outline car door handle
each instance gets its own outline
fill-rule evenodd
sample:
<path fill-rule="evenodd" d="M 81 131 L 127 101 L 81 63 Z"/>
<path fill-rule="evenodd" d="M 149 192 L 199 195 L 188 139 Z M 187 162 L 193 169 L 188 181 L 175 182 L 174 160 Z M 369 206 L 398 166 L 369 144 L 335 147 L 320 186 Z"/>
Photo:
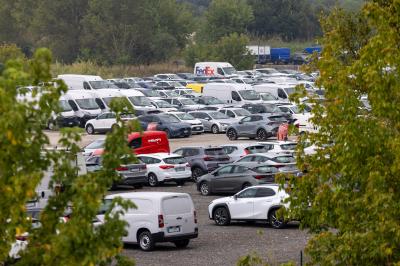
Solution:
<path fill-rule="evenodd" d="M 178 217 L 175 219 L 179 220 L 182 220 L 182 217 Z"/>

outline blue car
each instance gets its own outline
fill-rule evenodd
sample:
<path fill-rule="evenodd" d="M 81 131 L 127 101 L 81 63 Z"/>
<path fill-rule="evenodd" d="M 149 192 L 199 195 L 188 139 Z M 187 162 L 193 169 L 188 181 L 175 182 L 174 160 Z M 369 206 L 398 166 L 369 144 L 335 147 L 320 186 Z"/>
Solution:
<path fill-rule="evenodd" d="M 153 114 L 138 116 L 138 120 L 145 131 L 152 123 L 155 127 L 153 130 L 163 131 L 167 133 L 168 138 L 181 137 L 187 137 L 191 136 L 191 125 L 187 123 L 182 122 L 174 116 L 166 113 L 160 114 Z"/>

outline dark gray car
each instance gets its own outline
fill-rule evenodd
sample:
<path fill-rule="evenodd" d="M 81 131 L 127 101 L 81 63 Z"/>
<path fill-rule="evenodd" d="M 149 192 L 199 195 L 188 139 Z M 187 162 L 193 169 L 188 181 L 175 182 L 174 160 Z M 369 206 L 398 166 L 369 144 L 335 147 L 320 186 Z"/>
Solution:
<path fill-rule="evenodd" d="M 247 187 L 260 184 L 264 182 L 257 179 L 258 173 L 254 171 L 247 167 L 237 164 L 228 164 L 230 165 L 223 166 L 216 170 L 206 175 L 200 177 L 197 182 L 197 189 L 203 196 L 209 195 L 215 193 L 228 193 L 233 194 Z"/>
<path fill-rule="evenodd" d="M 260 140 L 266 140 L 272 136 L 276 136 L 278 129 L 279 125 L 286 122 L 284 118 L 280 116 L 275 117 L 267 114 L 259 114 L 257 115 L 252 115 L 245 117 L 238 122 L 234 123 L 227 128 L 226 133 L 227 137 L 231 140 L 235 140 L 240 137 L 247 137 L 251 139 L 256 138 Z"/>
<path fill-rule="evenodd" d="M 197 178 L 218 168 L 221 166 L 232 162 L 230 157 L 226 153 L 223 148 L 219 147 L 183 147 L 175 151 L 172 153 L 178 154 L 182 156 L 187 160 L 191 167 L 193 180 L 197 181 Z"/>

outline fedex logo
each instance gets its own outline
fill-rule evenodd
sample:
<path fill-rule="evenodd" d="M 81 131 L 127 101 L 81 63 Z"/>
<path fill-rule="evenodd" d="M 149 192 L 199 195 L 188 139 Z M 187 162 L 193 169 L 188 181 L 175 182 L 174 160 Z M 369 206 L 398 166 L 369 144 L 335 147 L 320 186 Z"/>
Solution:
<path fill-rule="evenodd" d="M 203 76 L 213 76 L 214 74 L 214 69 L 212 69 L 212 68 L 208 66 L 204 68 L 201 68 L 197 66 L 195 70 L 196 74 L 196 75 Z"/>

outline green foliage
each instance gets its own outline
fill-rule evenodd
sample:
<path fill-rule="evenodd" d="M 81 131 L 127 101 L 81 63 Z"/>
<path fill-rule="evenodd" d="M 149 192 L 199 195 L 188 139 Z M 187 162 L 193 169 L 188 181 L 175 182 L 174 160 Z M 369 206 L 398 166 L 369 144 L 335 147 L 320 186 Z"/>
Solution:
<path fill-rule="evenodd" d="M 4 63 L 9 60 L 12 59 L 25 59 L 25 56 L 19 48 L 14 44 L 2 44 L 4 45 L 0 45 L 0 63 Z"/>
<path fill-rule="evenodd" d="M 238 34 L 246 33 L 247 26 L 254 20 L 253 11 L 245 0 L 213 0 L 205 13 L 205 19 L 201 27 L 198 38 L 199 41 L 208 42 L 217 42 L 222 36 L 227 36 L 233 33 L 240 33 Z"/>
<path fill-rule="evenodd" d="M 320 128 L 319 133 L 307 136 L 313 144 L 323 148 L 318 150 L 317 154 L 305 157 L 299 148 L 298 162 L 301 169 L 308 168 L 308 174 L 302 178 L 292 180 L 291 210 L 297 218 L 301 218 L 302 227 L 308 227 L 314 234 L 306 249 L 310 259 L 309 263 L 315 265 L 398 265 L 400 261 L 400 194 L 399 190 L 400 160 L 400 112 L 398 103 L 400 98 L 400 51 L 398 47 L 400 40 L 399 1 L 372 1 L 367 3 L 359 13 L 347 13 L 341 10 L 335 10 L 330 16 L 323 20 L 324 37 L 321 42 L 324 47 L 321 58 L 312 65 L 319 69 L 321 76 L 317 82 L 325 88 L 325 107 L 315 104 L 313 122 Z M 359 98 L 363 95 L 367 95 L 372 108 L 369 114 L 359 114 Z"/>
<path fill-rule="evenodd" d="M 119 255 L 122 248 L 121 237 L 125 234 L 124 223 L 118 219 L 123 211 L 134 206 L 117 198 L 114 203 L 123 206 L 119 211 L 112 212 L 110 207 L 105 216 L 105 223 L 95 227 L 93 220 L 109 187 L 119 179 L 114 169 L 120 165 L 122 157 L 133 156 L 126 144 L 126 138 L 130 128 L 123 126 L 107 135 L 104 159 L 104 169 L 98 173 L 79 175 L 77 166 L 73 163 L 80 149 L 77 143 L 80 139 L 79 129 L 62 129 L 58 147 L 65 147 L 61 150 L 44 149 L 49 145 L 49 139 L 42 129 L 42 125 L 51 117 L 53 110 L 57 110 L 59 97 L 67 88 L 63 82 L 57 81 L 55 87 L 50 73 L 51 55 L 47 49 L 39 49 L 28 63 L 21 61 L 8 61 L 0 79 L 0 145 L 2 149 L 0 156 L 0 242 L 0 264 L 6 261 L 11 244 L 15 242 L 15 235 L 29 231 L 29 244 L 18 264 L 25 265 L 104 265 L 111 262 L 114 257 L 124 265 L 129 263 Z M 63 191 L 50 197 L 47 205 L 40 215 L 41 227 L 32 229 L 25 210 L 26 201 L 36 197 L 35 189 L 48 169 L 52 169 L 52 175 L 49 189 L 54 189 L 57 184 L 62 184 Z M 34 91 L 32 100 L 17 100 L 18 86 L 43 84 Z M 125 112 L 128 107 L 115 101 L 112 107 L 116 113 L 119 122 L 121 112 Z M 70 205 L 73 211 L 70 221 L 62 223 L 59 219 Z"/>
<path fill-rule="evenodd" d="M 244 35 L 240 35 L 236 33 L 231 34 L 231 35 L 223 37 L 217 42 L 214 44 L 209 43 L 205 44 L 202 43 L 190 46 L 186 49 L 185 54 L 185 61 L 187 65 L 193 67 L 196 62 L 205 61 L 218 61 L 229 62 L 239 70 L 252 68 L 254 59 L 245 46 L 248 45 L 249 41 L 248 37 Z"/>

